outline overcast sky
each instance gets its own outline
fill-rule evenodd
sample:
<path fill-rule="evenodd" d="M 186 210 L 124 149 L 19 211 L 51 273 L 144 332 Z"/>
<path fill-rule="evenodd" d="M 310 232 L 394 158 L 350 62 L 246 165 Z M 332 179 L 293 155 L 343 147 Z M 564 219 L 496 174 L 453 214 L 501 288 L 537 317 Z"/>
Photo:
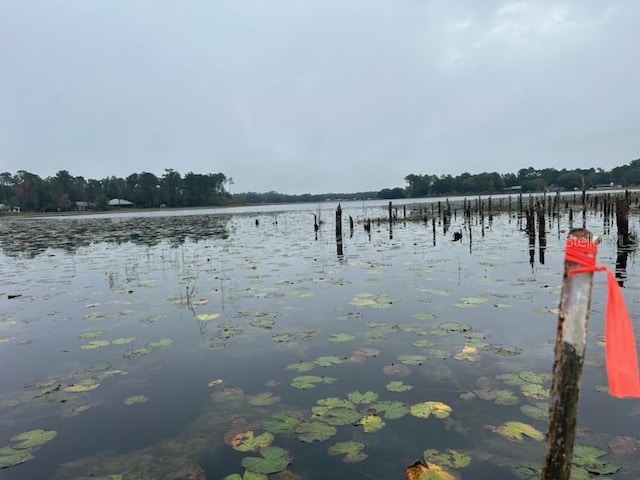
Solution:
<path fill-rule="evenodd" d="M 98 179 L 148 171 L 160 176 L 165 168 L 198 173 L 221 172 L 235 180 L 232 191 L 278 191 L 288 193 L 353 192 L 403 186 L 406 174 L 435 174 L 490 171 L 513 172 L 528 166 L 557 168 L 598 167 L 609 169 L 640 157 L 640 0 L 505 1 L 393 0 L 0 0 L 0 171 L 27 170 L 44 178 L 64 169 L 75 175 Z"/>

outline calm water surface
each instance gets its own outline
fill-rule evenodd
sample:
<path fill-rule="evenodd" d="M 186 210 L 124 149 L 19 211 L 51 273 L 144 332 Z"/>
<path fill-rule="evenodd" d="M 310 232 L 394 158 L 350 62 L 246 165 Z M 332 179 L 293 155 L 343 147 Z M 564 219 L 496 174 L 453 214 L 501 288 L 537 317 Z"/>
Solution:
<path fill-rule="evenodd" d="M 33 451 L 34 459 L 0 471 L 1 480 L 48 478 L 67 479 L 122 475 L 124 479 L 181 478 L 176 471 L 201 468 L 210 480 L 243 473 L 242 459 L 260 453 L 236 451 L 229 443 L 235 433 L 265 433 L 264 423 L 278 413 L 296 413 L 309 422 L 317 400 L 373 391 L 379 398 L 354 406 L 363 415 L 380 413 L 377 401 L 397 401 L 409 407 L 427 401 L 443 402 L 452 409 L 448 418 L 418 418 L 410 414 L 385 421 L 384 427 L 370 434 L 351 424 L 336 426 L 337 432 L 325 441 L 303 442 L 298 433 L 276 434 L 272 445 L 287 449 L 292 457 L 289 477 L 273 475 L 268 478 L 327 478 L 402 479 L 404 468 L 430 449 L 455 449 L 471 455 L 471 465 L 457 470 L 463 479 L 517 478 L 513 466 L 540 464 L 544 443 L 527 437 L 518 443 L 503 438 L 494 430 L 506 421 L 519 421 L 546 432 L 546 421 L 525 415 L 520 407 L 537 405 L 546 410 L 544 392 L 534 396 L 496 377 L 506 373 L 551 372 L 564 238 L 567 218 L 549 226 L 545 264 L 530 261 L 528 241 L 515 217 L 497 214 L 483 232 L 477 221 L 471 226 L 472 244 L 461 217 L 453 218 L 449 233 L 439 224 L 434 240 L 431 224 L 398 221 L 390 235 L 387 222 L 373 223 L 370 237 L 359 222 L 366 216 L 385 216 L 383 203 L 343 203 L 345 249 L 343 257 L 336 256 L 334 204 L 252 209 L 32 219 L 0 217 L 0 448 L 21 432 L 39 428 L 57 430 L 56 438 Z M 596 279 L 579 418 L 579 443 L 613 449 L 600 459 L 623 467 L 612 478 L 638 478 L 638 453 L 614 447 L 623 439 L 632 445 L 640 433 L 639 401 L 613 399 L 606 392 L 601 340 L 605 285 L 603 276 Z M 345 440 L 365 443 L 367 460 L 351 464 L 328 454 L 328 446 Z M 625 294 L 632 316 L 637 319 L 640 283 L 632 254 L 628 263 Z M 602 232 L 602 218 L 589 215 L 587 227 L 603 237 L 599 262 L 612 266 L 615 262 L 615 242 Z M 294 377 L 313 374 L 329 381 L 304 390 L 291 386 Z M 339 363 L 296 372 L 297 365 L 329 356 Z M 263 391 L 281 397 L 273 406 L 253 406 L 252 399 Z M 385 387 L 397 379 L 414 388 L 397 393 Z M 510 400 L 497 400 L 486 392 L 510 390 Z M 142 394 L 147 402 L 126 406 L 124 400 Z M 92 390 L 73 392 L 73 385 L 95 382 Z M 452 242 L 452 231 L 463 230 L 463 242 Z M 315 234 L 313 212 L 325 222 Z M 352 235 L 348 227 L 349 214 L 357 221 Z M 89 349 L 91 342 L 108 341 Z"/>

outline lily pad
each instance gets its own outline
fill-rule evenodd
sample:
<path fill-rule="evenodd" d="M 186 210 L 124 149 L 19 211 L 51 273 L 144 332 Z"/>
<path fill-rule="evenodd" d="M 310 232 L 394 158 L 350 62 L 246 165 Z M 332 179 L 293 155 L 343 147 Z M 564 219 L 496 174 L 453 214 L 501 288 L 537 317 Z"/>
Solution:
<path fill-rule="evenodd" d="M 159 340 L 151 342 L 148 343 L 147 346 L 153 349 L 158 348 L 174 345 L 174 340 L 169 338 L 164 338 Z"/>
<path fill-rule="evenodd" d="M 472 326 L 464 323 L 454 322 L 446 322 L 439 324 L 438 328 L 442 331 L 449 332 L 466 332 L 472 330 Z"/>
<path fill-rule="evenodd" d="M 57 436 L 57 431 L 50 429 L 35 429 L 18 434 L 10 439 L 11 444 L 10 448 L 14 450 L 18 450 L 31 449 L 49 442 Z"/>
<path fill-rule="evenodd" d="M 208 313 L 204 313 L 202 314 L 198 314 L 197 317 L 199 321 L 205 322 L 213 320 L 219 318 L 221 315 L 218 313 L 212 313 L 214 314 Z"/>
<path fill-rule="evenodd" d="M 378 394 L 372 391 L 368 391 L 363 393 L 356 391 L 357 392 L 352 392 L 347 395 L 348 400 L 356 404 L 368 404 L 374 402 L 378 399 Z"/>
<path fill-rule="evenodd" d="M 344 359 L 341 358 L 336 356 L 321 356 L 316 358 L 313 362 L 314 363 L 319 366 L 324 367 L 328 367 L 332 365 L 340 364 L 344 362 Z"/>
<path fill-rule="evenodd" d="M 94 331 L 90 331 L 84 332 L 78 336 L 80 337 L 79 338 L 87 340 L 97 338 L 103 335 L 108 331 L 106 330 L 92 330 Z"/>
<path fill-rule="evenodd" d="M 249 430 L 249 431 L 238 433 L 231 440 L 231 445 L 233 449 L 241 452 L 256 451 L 261 448 L 270 446 L 273 443 L 274 437 L 272 433 L 266 432 L 256 436 L 253 430 Z"/>
<path fill-rule="evenodd" d="M 328 453 L 333 456 L 340 455 L 345 455 L 343 459 L 344 463 L 358 463 L 367 459 L 368 457 L 365 451 L 366 445 L 360 442 L 350 441 L 338 442 L 328 447 Z"/>
<path fill-rule="evenodd" d="M 465 297 L 460 299 L 454 306 L 458 308 L 469 308 L 488 303 L 490 299 L 488 296 L 479 296 L 477 297 Z"/>
<path fill-rule="evenodd" d="M 74 392 L 76 393 L 81 392 L 85 392 L 93 390 L 99 387 L 101 383 L 97 379 L 93 378 L 88 378 L 74 384 L 66 386 L 64 390 L 68 392 Z"/>
<path fill-rule="evenodd" d="M 322 383 L 326 383 L 330 384 L 335 382 L 337 380 L 332 377 L 316 376 L 309 375 L 305 376 L 300 376 L 294 377 L 290 383 L 291 386 L 298 389 L 306 389 L 315 388 L 317 384 Z"/>
<path fill-rule="evenodd" d="M 410 407 L 410 413 L 419 418 L 427 418 L 433 414 L 436 418 L 443 419 L 448 417 L 452 411 L 452 408 L 448 405 L 442 402 L 434 401 L 428 401 L 416 404 L 415 404 Z"/>
<path fill-rule="evenodd" d="M 424 451 L 423 455 L 424 459 L 427 464 L 434 463 L 456 469 L 467 467 L 471 462 L 471 456 L 460 451 L 451 449 L 446 449 L 445 451 L 441 452 L 435 449 L 429 449 Z"/>
<path fill-rule="evenodd" d="M 276 434 L 292 434 L 300 423 L 301 424 L 303 420 L 301 416 L 294 413 L 279 413 L 274 415 L 263 423 L 263 428 L 269 432 Z"/>
<path fill-rule="evenodd" d="M 549 405 L 545 403 L 537 403 L 534 405 L 529 404 L 520 406 L 520 408 L 523 414 L 527 416 L 538 420 L 547 421 L 549 416 Z"/>
<path fill-rule="evenodd" d="M 304 422 L 298 425 L 295 431 L 300 441 L 308 443 L 316 441 L 325 441 L 337 433 L 336 427 L 320 421 L 311 421 L 309 422 Z"/>
<path fill-rule="evenodd" d="M 524 435 L 535 440 L 539 441 L 544 439 L 544 434 L 532 426 L 523 422 L 513 421 L 508 421 L 496 428 L 492 428 L 494 431 L 508 440 L 522 442 Z"/>
<path fill-rule="evenodd" d="M 362 417 L 361 413 L 352 408 L 344 407 L 336 407 L 328 409 L 322 413 L 316 415 L 318 419 L 330 425 L 337 426 L 351 425 L 358 421 Z"/>
<path fill-rule="evenodd" d="M 114 345 L 122 345 L 132 343 L 137 339 L 134 337 L 121 337 L 113 340 L 110 342 Z"/>
<path fill-rule="evenodd" d="M 265 406 L 269 406 L 273 405 L 277 403 L 281 400 L 281 397 L 273 394 L 272 392 L 261 392 L 254 396 L 250 396 L 248 400 L 249 404 L 253 406 L 257 406 L 260 407 Z"/>
<path fill-rule="evenodd" d="M 405 354 L 403 355 L 399 355 L 398 358 L 403 364 L 408 365 L 421 365 L 427 360 L 427 356 L 416 354 Z"/>
<path fill-rule="evenodd" d="M 246 457 L 242 459 L 241 463 L 243 467 L 249 471 L 265 475 L 270 475 L 285 470 L 291 461 L 291 457 L 288 451 L 280 447 L 272 446 L 260 448 L 261 457 Z"/>
<path fill-rule="evenodd" d="M 404 416 L 409 413 L 409 407 L 403 403 L 398 401 L 384 401 L 375 403 L 370 406 L 371 410 L 372 411 L 378 414 L 381 414 L 384 418 L 389 420 L 398 419 Z"/>
<path fill-rule="evenodd" d="M 481 359 L 478 352 L 478 348 L 469 345 L 465 345 L 459 352 L 455 354 L 453 358 L 460 360 L 464 360 L 472 362 L 477 362 Z"/>
<path fill-rule="evenodd" d="M 6 468 L 21 464 L 35 458 L 31 453 L 29 449 L 16 450 L 10 447 L 6 446 L 4 447 L 0 447 L 0 469 Z"/>
<path fill-rule="evenodd" d="M 434 463 L 425 464 L 420 461 L 417 461 L 413 464 L 408 466 L 405 470 L 405 478 L 408 480 L 458 480 L 459 476 L 453 474 L 447 471 L 442 467 Z"/>
<path fill-rule="evenodd" d="M 80 349 L 86 350 L 90 350 L 100 348 L 111 345 L 111 341 L 107 340 L 94 340 L 86 344 L 81 345 Z"/>
<path fill-rule="evenodd" d="M 384 427 L 385 423 L 383 419 L 379 416 L 373 413 L 369 413 L 358 420 L 354 425 L 362 425 L 364 433 L 372 433 L 377 431 Z"/>
<path fill-rule="evenodd" d="M 581 445 L 579 444 L 574 446 L 573 459 L 573 463 L 577 465 L 592 474 L 599 475 L 609 475 L 615 473 L 620 470 L 620 466 L 600 460 L 600 458 L 607 454 L 606 450 L 596 446 L 588 445 Z"/>
<path fill-rule="evenodd" d="M 398 380 L 396 381 L 392 381 L 388 383 L 385 387 L 388 391 L 395 392 L 404 392 L 413 389 L 413 386 L 404 383 L 403 381 Z"/>
<path fill-rule="evenodd" d="M 313 370 L 316 366 L 317 365 L 312 362 L 304 361 L 300 361 L 298 362 L 292 363 L 286 366 L 286 369 L 292 371 L 305 372 Z"/>
<path fill-rule="evenodd" d="M 330 398 L 321 399 L 317 400 L 317 404 L 313 406 L 311 410 L 314 415 L 322 415 L 328 410 L 332 408 L 344 408 L 353 409 L 355 408 L 355 404 L 349 400 L 341 398 L 335 397 L 328 397 Z"/>
<path fill-rule="evenodd" d="M 346 333 L 336 333 L 331 335 L 328 339 L 329 342 L 336 343 L 343 343 L 352 341 L 356 339 L 356 336 L 352 334 Z"/>
<path fill-rule="evenodd" d="M 142 395 L 134 395 L 136 396 L 131 396 L 124 400 L 123 404 L 127 406 L 130 406 L 147 402 L 148 398 L 146 396 Z"/>

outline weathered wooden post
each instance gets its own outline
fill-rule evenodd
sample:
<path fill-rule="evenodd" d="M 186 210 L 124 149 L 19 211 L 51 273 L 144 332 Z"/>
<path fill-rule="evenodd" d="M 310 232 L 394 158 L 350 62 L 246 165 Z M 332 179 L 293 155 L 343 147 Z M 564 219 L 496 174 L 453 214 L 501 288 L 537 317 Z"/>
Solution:
<path fill-rule="evenodd" d="M 539 256 L 539 261 L 541 265 L 545 265 L 546 239 L 545 216 L 545 210 L 542 204 L 538 209 L 537 216 L 538 214 L 538 234 Z"/>
<path fill-rule="evenodd" d="M 433 246 L 436 246 L 436 221 L 435 217 L 432 217 L 432 222 L 433 240 Z"/>
<path fill-rule="evenodd" d="M 336 233 L 337 255 L 341 258 L 343 255 L 343 248 L 342 225 L 342 214 L 341 205 L 339 204 L 336 210 Z"/>
<path fill-rule="evenodd" d="M 393 239 L 393 208 L 392 203 L 393 202 L 389 201 L 388 206 L 389 226 L 389 240 Z"/>
<path fill-rule="evenodd" d="M 579 398 L 579 385 L 584 359 L 587 328 L 591 299 L 593 272 L 588 271 L 583 273 L 568 274 L 572 270 L 583 266 L 565 258 L 563 282 L 560 299 L 551 396 L 550 419 L 547 436 L 547 445 L 541 477 L 541 480 L 570 480 Z M 568 242 L 592 242 L 591 233 L 584 229 L 573 229 L 569 234 Z"/>

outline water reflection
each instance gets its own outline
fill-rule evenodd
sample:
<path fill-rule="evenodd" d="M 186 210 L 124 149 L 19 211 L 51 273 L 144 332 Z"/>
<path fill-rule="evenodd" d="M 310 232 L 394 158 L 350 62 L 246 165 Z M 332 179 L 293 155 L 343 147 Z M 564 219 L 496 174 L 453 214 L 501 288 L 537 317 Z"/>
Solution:
<path fill-rule="evenodd" d="M 25 256 L 31 259 L 51 249 L 59 249 L 74 254 L 78 248 L 101 242 L 113 243 L 118 245 L 130 242 L 137 245 L 153 246 L 165 241 L 174 246 L 182 245 L 187 240 L 197 241 L 209 238 L 217 238 L 226 239 L 229 235 L 229 223 L 232 215 L 194 215 L 178 217 L 138 217 L 63 219 L 4 219 L 0 224 L 0 250 L 7 256 Z"/>

